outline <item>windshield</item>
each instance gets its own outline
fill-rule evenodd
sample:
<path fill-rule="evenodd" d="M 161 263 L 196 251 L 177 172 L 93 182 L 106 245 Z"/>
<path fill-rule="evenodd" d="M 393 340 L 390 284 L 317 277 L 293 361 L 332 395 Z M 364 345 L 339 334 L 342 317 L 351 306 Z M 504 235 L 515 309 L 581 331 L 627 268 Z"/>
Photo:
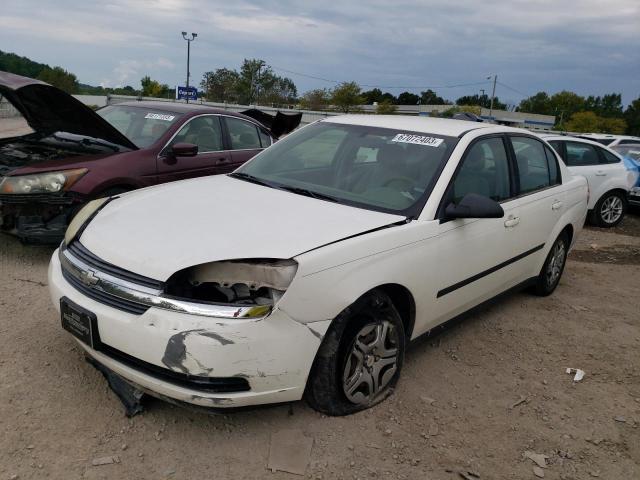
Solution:
<path fill-rule="evenodd" d="M 324 121 L 311 125 L 291 134 L 273 145 L 236 171 L 234 176 L 300 194 L 383 212 L 416 216 L 424 204 L 441 170 L 457 141 L 457 138 L 391 129 L 332 123 Z"/>
<path fill-rule="evenodd" d="M 148 147 L 157 141 L 165 132 L 168 128 L 178 120 L 181 114 L 173 112 L 160 110 L 152 108 L 112 105 L 100 109 L 96 112 L 130 140 L 137 146 L 141 148 Z"/>

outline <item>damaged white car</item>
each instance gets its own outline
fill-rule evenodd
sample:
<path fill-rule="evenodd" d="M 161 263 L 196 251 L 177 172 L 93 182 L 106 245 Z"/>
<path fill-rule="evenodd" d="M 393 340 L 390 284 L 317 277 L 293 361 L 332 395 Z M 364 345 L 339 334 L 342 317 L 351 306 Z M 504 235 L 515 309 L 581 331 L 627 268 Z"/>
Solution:
<path fill-rule="evenodd" d="M 91 202 L 75 218 L 50 264 L 49 283 L 53 302 L 61 311 L 62 326 L 73 334 L 95 364 L 126 382 L 133 389 L 176 402 L 220 409 L 305 399 L 316 409 L 334 416 L 366 409 L 387 397 L 398 382 L 408 341 L 509 289 L 529 285 L 537 294 L 548 295 L 558 286 L 568 251 L 583 225 L 587 210 L 587 184 L 583 177 L 573 177 L 547 143 L 523 130 L 465 121 L 395 116 L 339 116 L 317 122 L 289 135 L 231 174 L 177 182 Z"/>

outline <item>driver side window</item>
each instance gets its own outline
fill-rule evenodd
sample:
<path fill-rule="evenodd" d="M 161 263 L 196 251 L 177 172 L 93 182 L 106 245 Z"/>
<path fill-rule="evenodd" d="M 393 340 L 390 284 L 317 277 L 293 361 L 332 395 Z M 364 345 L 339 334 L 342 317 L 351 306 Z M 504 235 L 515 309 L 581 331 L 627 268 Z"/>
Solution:
<path fill-rule="evenodd" d="M 502 138 L 489 138 L 475 142 L 467 151 L 462 161 L 462 165 L 457 174 L 453 184 L 452 199 L 457 204 L 467 194 L 472 193 L 479 194 L 499 202 L 511 197 L 509 166 L 505 146 Z"/>
<path fill-rule="evenodd" d="M 223 150 L 221 129 L 219 117 L 210 115 L 205 116 L 196 117 L 183 126 L 176 136 L 174 137 L 169 146 L 179 143 L 188 143 L 198 145 L 198 154 L 203 153 Z"/>

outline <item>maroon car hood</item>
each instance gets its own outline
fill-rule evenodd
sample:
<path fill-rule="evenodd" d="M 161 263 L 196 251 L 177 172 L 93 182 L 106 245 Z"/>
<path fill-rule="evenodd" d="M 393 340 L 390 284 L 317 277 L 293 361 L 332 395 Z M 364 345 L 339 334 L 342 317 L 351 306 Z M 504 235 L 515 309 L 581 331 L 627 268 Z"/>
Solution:
<path fill-rule="evenodd" d="M 114 127 L 88 107 L 70 95 L 55 87 L 37 80 L 0 71 L 0 94 L 10 102 L 23 116 L 31 128 L 35 131 L 47 135 L 57 132 L 65 132 L 102 139 L 132 149 L 138 149 L 135 145 Z"/>

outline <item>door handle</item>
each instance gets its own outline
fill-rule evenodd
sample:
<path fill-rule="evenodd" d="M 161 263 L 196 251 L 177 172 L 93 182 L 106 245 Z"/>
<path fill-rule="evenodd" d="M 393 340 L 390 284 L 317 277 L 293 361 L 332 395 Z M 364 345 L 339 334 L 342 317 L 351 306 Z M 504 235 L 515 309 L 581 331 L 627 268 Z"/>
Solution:
<path fill-rule="evenodd" d="M 563 202 L 559 201 L 554 201 L 554 202 L 551 207 L 553 211 L 554 210 L 557 210 L 561 208 L 563 204 Z"/>
<path fill-rule="evenodd" d="M 519 224 L 520 220 L 520 218 L 518 217 L 510 217 L 506 220 L 505 220 L 504 225 L 507 229 L 508 228 L 514 227 Z"/>
<path fill-rule="evenodd" d="M 606 176 L 607 174 L 606 172 L 602 171 L 598 171 L 594 174 L 597 176 Z"/>

